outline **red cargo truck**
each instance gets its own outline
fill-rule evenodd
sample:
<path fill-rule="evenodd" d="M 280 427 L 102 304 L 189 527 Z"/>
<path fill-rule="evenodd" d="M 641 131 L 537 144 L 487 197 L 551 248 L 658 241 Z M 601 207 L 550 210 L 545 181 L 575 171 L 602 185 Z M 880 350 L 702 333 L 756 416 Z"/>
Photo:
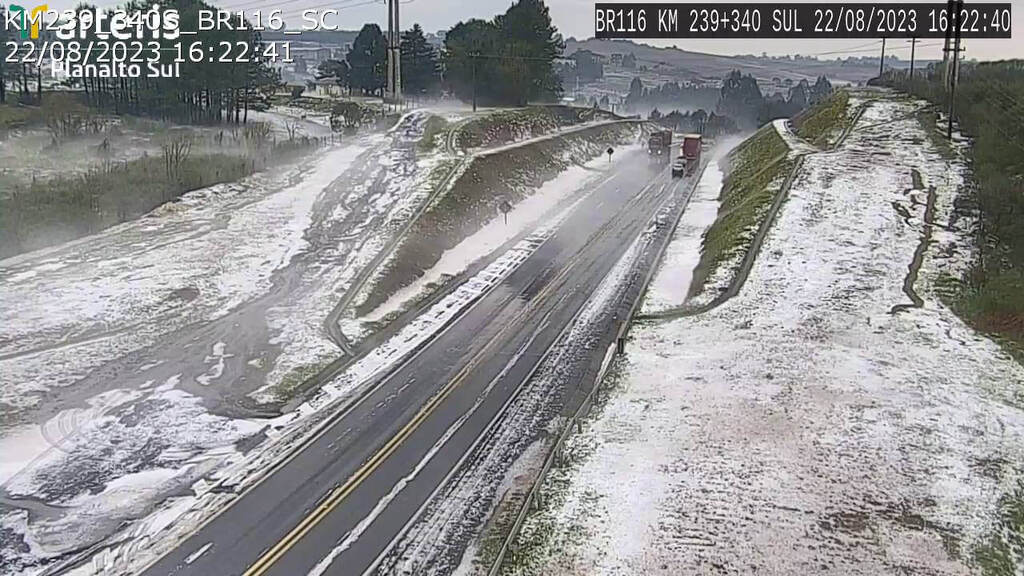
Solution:
<path fill-rule="evenodd" d="M 701 135 L 697 134 L 688 134 L 683 136 L 683 141 L 680 152 L 680 156 L 674 162 L 672 168 L 672 173 L 673 177 L 689 176 L 694 174 L 700 163 L 702 143 Z"/>
<path fill-rule="evenodd" d="M 681 155 L 686 161 L 686 171 L 687 175 L 692 175 L 700 164 L 702 144 L 702 138 L 700 134 L 688 134 L 683 136 L 683 141 Z"/>

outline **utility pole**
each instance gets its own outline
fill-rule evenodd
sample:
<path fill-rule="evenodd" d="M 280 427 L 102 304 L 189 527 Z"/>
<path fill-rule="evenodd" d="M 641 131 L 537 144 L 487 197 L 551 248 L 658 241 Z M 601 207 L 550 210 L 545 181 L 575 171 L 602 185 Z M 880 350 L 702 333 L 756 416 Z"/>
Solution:
<path fill-rule="evenodd" d="M 402 86 L 401 63 L 401 30 L 399 14 L 400 0 L 391 0 L 394 7 L 394 25 L 395 29 L 394 40 L 394 73 L 395 97 L 397 101 L 401 102 L 403 93 Z"/>
<path fill-rule="evenodd" d="M 909 79 L 913 81 L 915 62 L 916 36 L 911 41 L 912 46 L 910 68 L 909 75 Z"/>
<path fill-rule="evenodd" d="M 396 104 L 401 100 L 401 82 L 400 43 L 401 33 L 399 17 L 399 0 L 388 0 L 388 31 L 387 35 L 388 53 L 387 76 L 387 89 L 389 98 Z"/>
<path fill-rule="evenodd" d="M 477 55 L 474 53 L 470 55 L 472 63 L 472 73 L 473 81 L 472 94 L 473 112 L 477 112 Z"/>
<path fill-rule="evenodd" d="M 943 81 L 944 89 L 948 91 L 950 88 L 950 62 L 949 56 L 951 48 L 953 31 L 952 20 L 956 16 L 957 8 L 957 4 L 956 0 L 948 0 L 946 11 L 946 26 L 943 53 Z"/>
<path fill-rule="evenodd" d="M 387 63 L 387 98 L 393 100 L 394 92 L 394 66 L 393 51 L 394 37 L 393 4 L 398 0 L 387 0 L 388 19 L 387 26 L 387 36 L 386 34 L 388 62 Z"/>
<path fill-rule="evenodd" d="M 884 69 L 885 47 L 886 42 L 886 38 L 883 37 L 882 42 L 880 61 L 879 68 L 879 79 L 881 79 L 883 74 Z"/>
<path fill-rule="evenodd" d="M 948 112 L 947 135 L 947 139 L 952 139 L 953 122 L 955 110 L 955 96 L 958 79 L 959 57 L 961 38 L 961 28 L 960 15 L 963 4 L 963 0 L 957 0 L 956 7 L 950 22 L 953 27 L 955 39 L 953 50 L 952 63 L 952 70 L 949 71 L 950 79 L 949 106 Z"/>

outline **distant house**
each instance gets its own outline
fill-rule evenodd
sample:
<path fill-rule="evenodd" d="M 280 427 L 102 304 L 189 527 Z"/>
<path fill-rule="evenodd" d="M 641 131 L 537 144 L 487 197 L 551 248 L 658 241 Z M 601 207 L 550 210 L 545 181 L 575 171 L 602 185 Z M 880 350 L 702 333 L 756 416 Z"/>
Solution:
<path fill-rule="evenodd" d="M 613 53 L 610 60 L 613 66 L 621 66 L 623 62 L 624 55 L 620 53 Z"/>
<path fill-rule="evenodd" d="M 336 83 L 334 79 L 328 79 L 326 78 L 314 80 L 314 95 L 322 97 L 339 97 L 343 96 L 343 88 Z"/>
<path fill-rule="evenodd" d="M 295 82 L 291 82 L 281 86 L 277 89 L 277 93 L 282 94 L 292 95 L 297 94 L 302 94 L 306 91 L 306 87 L 303 83 Z"/>

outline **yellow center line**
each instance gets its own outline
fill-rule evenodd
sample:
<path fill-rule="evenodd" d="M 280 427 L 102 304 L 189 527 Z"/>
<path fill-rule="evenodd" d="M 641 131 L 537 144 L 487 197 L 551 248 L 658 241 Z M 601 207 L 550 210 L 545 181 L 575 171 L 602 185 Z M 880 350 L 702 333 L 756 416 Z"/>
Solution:
<path fill-rule="evenodd" d="M 397 450 L 454 390 L 482 360 L 505 334 L 525 322 L 529 315 L 524 311 L 492 337 L 487 343 L 472 359 L 440 392 L 430 399 L 408 423 L 348 479 L 345 484 L 332 490 L 320 505 L 246 570 L 242 576 L 262 576 L 285 554 L 331 512 L 388 458 Z M 577 265 L 583 254 L 582 248 L 553 280 L 531 300 L 530 309 L 534 308 L 552 292 Z M 598 235 L 606 232 L 614 218 L 598 231 Z M 641 197 L 656 182 L 651 182 L 637 197 Z"/>

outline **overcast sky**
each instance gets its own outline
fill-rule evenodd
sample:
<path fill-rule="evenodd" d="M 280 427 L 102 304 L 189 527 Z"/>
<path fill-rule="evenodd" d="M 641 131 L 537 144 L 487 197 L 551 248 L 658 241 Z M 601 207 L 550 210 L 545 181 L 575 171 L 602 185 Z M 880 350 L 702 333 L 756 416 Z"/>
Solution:
<path fill-rule="evenodd" d="M 874 53 L 876 49 L 863 47 L 870 41 L 860 40 L 690 40 L 650 41 L 654 45 L 665 46 L 675 45 L 683 49 L 720 54 L 741 54 L 766 52 L 771 55 L 794 54 L 818 54 L 830 58 L 837 57 L 836 51 L 852 50 L 851 54 L 860 56 Z M 428 32 L 449 28 L 458 21 L 473 18 L 490 18 L 510 7 L 512 0 L 403 0 L 401 7 L 401 21 L 403 28 L 419 22 Z M 218 6 L 249 10 L 279 8 L 287 13 L 299 12 L 306 7 L 339 9 L 340 26 L 347 29 L 356 29 L 366 22 L 386 23 L 386 10 L 383 0 L 288 0 L 211 0 Z M 983 59 L 1024 58 L 1024 0 L 1009 0 L 1012 5 L 1014 38 L 1007 40 L 965 40 L 967 58 Z M 555 24 L 565 37 L 589 38 L 594 35 L 594 0 L 547 0 Z M 941 40 L 921 41 L 918 54 L 921 59 L 941 59 Z M 909 41 L 895 40 L 886 45 L 902 58 L 909 59 Z M 51 8 L 69 6 L 78 0 L 55 0 L 50 2 Z M 99 5 L 115 5 L 118 0 L 99 0 Z M 817 1 L 812 3 L 822 5 L 828 2 Z M 640 0 L 617 0 L 627 2 Z"/>

